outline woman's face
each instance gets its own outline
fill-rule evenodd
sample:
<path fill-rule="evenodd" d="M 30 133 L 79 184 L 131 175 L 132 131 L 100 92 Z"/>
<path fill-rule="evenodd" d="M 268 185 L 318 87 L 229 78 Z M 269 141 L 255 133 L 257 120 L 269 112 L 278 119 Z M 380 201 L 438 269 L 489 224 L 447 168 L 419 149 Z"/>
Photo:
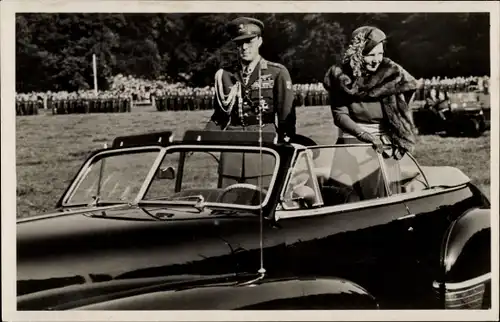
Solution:
<path fill-rule="evenodd" d="M 431 97 L 432 98 L 436 98 L 436 89 L 432 88 L 434 89 L 431 89 L 430 93 Z"/>
<path fill-rule="evenodd" d="M 445 98 L 445 93 L 444 92 L 440 92 L 439 94 L 439 98 L 440 100 L 444 100 Z"/>
<path fill-rule="evenodd" d="M 364 64 L 365 69 L 371 72 L 375 72 L 377 70 L 381 63 L 384 56 L 384 52 L 383 43 L 380 43 L 374 47 L 367 55 L 363 56 Z"/>

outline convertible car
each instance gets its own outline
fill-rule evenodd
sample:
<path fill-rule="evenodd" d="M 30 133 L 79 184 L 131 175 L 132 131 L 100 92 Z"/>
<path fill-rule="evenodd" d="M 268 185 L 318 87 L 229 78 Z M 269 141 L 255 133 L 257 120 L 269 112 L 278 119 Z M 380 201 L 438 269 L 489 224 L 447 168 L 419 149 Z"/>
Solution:
<path fill-rule="evenodd" d="M 91 153 L 58 202 L 54 213 L 17 220 L 17 310 L 236 310 L 315 309 L 330 310 L 353 309 L 485 309 L 491 308 L 490 219 L 490 202 L 459 169 L 448 167 L 423 167 L 409 153 L 399 160 L 392 159 L 390 151 L 378 154 L 369 144 L 337 145 L 317 145 L 310 138 L 298 136 L 289 142 L 278 142 L 274 134 L 249 132 L 187 131 L 181 140 L 173 140 L 172 131 L 114 138 L 112 146 Z"/>

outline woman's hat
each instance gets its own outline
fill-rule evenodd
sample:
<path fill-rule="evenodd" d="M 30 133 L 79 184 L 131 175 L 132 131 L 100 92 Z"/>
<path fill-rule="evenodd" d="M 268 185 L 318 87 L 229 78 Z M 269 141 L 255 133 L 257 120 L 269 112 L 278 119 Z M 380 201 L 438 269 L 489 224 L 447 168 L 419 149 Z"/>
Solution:
<path fill-rule="evenodd" d="M 363 50 L 363 54 L 367 54 L 376 46 L 380 43 L 385 41 L 387 38 L 386 34 L 383 31 L 376 27 L 370 26 L 362 26 L 353 31 L 352 36 L 353 40 L 357 35 L 361 33 L 365 33 L 366 44 Z"/>
<path fill-rule="evenodd" d="M 264 28 L 263 22 L 257 19 L 248 17 L 240 17 L 233 20 L 230 24 L 234 28 L 233 37 L 233 41 L 243 40 L 255 37 L 261 35 Z"/>

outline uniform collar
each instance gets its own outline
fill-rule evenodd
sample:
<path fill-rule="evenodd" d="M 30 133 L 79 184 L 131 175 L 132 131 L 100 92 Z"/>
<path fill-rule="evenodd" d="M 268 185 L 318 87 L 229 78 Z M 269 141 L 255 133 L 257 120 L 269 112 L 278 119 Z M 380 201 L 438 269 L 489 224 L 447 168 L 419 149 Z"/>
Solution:
<path fill-rule="evenodd" d="M 262 56 L 259 55 L 258 57 L 251 62 L 250 63 L 247 67 L 247 69 L 251 75 L 255 69 L 260 61 L 263 60 Z M 243 72 L 244 68 L 244 67 L 242 63 L 241 68 Z"/>

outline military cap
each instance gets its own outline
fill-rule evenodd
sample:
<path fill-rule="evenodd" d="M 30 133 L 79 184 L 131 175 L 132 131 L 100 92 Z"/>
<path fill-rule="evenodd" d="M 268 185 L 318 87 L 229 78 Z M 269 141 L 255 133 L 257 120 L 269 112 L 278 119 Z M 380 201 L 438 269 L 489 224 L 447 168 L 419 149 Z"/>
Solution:
<path fill-rule="evenodd" d="M 234 30 L 233 33 L 233 41 L 235 41 L 252 38 L 261 35 L 264 28 L 263 22 L 257 19 L 248 17 L 239 17 L 230 22 L 230 26 L 232 26 Z"/>

